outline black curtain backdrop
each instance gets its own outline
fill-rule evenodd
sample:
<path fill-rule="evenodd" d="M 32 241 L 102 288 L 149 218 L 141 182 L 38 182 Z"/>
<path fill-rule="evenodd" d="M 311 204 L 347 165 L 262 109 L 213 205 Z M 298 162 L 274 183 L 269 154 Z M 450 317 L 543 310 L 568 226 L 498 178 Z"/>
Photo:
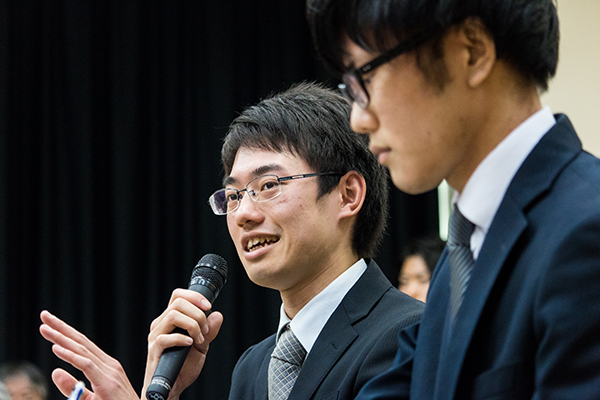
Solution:
<path fill-rule="evenodd" d="M 193 266 L 204 253 L 214 252 L 229 260 L 229 281 L 214 306 L 225 315 L 223 329 L 212 346 L 201 378 L 184 394 L 183 399 L 225 399 L 234 365 L 243 350 L 272 333 L 276 328 L 280 303 L 277 292 L 257 287 L 248 280 L 228 235 L 224 218 L 212 215 L 206 199 L 221 183 L 220 146 L 229 123 L 243 108 L 300 80 L 317 80 L 332 86 L 336 84 L 315 59 L 305 19 L 303 0 L 146 1 L 114 0 L 0 0 L 0 360 L 27 359 L 39 365 L 49 379 L 52 369 L 61 365 L 80 378 L 84 376 L 56 358 L 38 332 L 40 310 L 48 309 L 90 337 L 109 354 L 121 361 L 137 391 L 141 388 L 146 355 L 147 335 L 151 321 L 163 311 L 174 288 L 186 286 Z M 409 239 L 437 231 L 437 198 L 435 192 L 411 197 L 394 189 L 391 195 L 392 210 L 387 236 L 377 259 L 392 282 L 396 284 L 396 254 Z M 51 398 L 62 398 L 52 384 Z"/>

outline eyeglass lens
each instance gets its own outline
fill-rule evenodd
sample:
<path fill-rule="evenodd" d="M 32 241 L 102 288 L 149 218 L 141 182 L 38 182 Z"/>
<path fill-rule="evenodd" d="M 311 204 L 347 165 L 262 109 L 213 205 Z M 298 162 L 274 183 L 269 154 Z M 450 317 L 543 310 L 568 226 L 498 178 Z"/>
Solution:
<path fill-rule="evenodd" d="M 254 201 L 259 202 L 270 200 L 280 194 L 280 187 L 279 178 L 275 175 L 264 175 L 254 179 L 248 183 L 246 187 L 242 192 L 235 189 L 222 189 L 214 193 L 209 200 L 212 208 L 217 212 L 221 214 L 225 214 L 233 211 L 237 209 L 243 196 L 245 190 Z"/>
<path fill-rule="evenodd" d="M 360 78 L 354 73 L 350 73 L 343 76 L 344 87 L 342 89 L 345 95 L 351 102 L 355 102 L 362 108 L 366 108 L 369 103 L 369 97 L 362 83 Z"/>

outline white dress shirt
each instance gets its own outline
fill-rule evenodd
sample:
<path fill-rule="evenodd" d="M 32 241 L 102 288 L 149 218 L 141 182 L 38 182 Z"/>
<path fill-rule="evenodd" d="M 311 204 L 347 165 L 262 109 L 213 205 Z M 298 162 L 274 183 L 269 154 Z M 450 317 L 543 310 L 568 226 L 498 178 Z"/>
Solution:
<path fill-rule="evenodd" d="M 471 250 L 476 261 L 490 226 L 511 181 L 524 161 L 539 141 L 552 127 L 556 121 L 549 107 L 544 107 L 526 120 L 514 130 L 486 156 L 470 177 L 461 193 L 455 193 L 453 203 L 457 205 L 462 214 L 476 226 L 471 238 Z"/>
<path fill-rule="evenodd" d="M 282 328 L 289 322 L 292 330 L 308 354 L 312 348 L 318 336 L 332 314 L 341 302 L 347 293 L 354 285 L 366 270 L 367 265 L 364 259 L 361 259 L 344 272 L 311 300 L 298 312 L 291 322 L 284 310 L 283 303 L 280 310 L 280 319 L 277 337 L 278 339 Z"/>

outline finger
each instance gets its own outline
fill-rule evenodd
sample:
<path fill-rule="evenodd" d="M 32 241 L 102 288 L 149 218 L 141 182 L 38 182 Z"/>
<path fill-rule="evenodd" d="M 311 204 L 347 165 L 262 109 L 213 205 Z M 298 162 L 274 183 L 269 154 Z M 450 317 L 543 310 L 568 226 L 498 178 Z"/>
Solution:
<path fill-rule="evenodd" d="M 155 340 L 150 343 L 148 347 L 147 362 L 153 365 L 158 362 L 165 349 L 175 347 L 188 347 L 195 343 L 192 338 L 186 335 L 182 334 L 169 334 L 167 335 L 162 335 L 158 336 Z"/>
<path fill-rule="evenodd" d="M 68 337 L 77 338 L 82 335 L 81 333 L 63 321 L 46 310 L 43 310 L 40 315 L 40 318 L 44 324 Z"/>
<path fill-rule="evenodd" d="M 180 289 L 175 289 L 172 293 L 169 305 L 174 301 L 179 298 L 185 299 L 199 308 L 205 311 L 210 310 L 212 306 L 210 302 L 201 294 L 192 290 L 178 288 Z"/>
<path fill-rule="evenodd" d="M 187 301 L 178 299 L 188 304 L 178 304 L 179 300 L 168 307 L 178 307 L 184 309 L 189 306 L 193 309 L 193 313 L 188 307 L 188 312 L 195 314 L 195 318 L 202 320 L 200 322 L 182 313 L 178 310 L 172 310 L 162 318 L 158 324 L 153 324 L 152 330 L 148 337 L 148 363 L 152 364 L 158 360 L 166 348 L 177 346 L 189 346 L 193 344 L 197 349 L 205 342 L 205 338 L 201 331 L 200 323 L 206 326 L 205 332 L 210 332 L 206 321 L 207 319 L 203 312 Z M 188 335 L 173 331 L 176 327 L 186 331 Z"/>
<path fill-rule="evenodd" d="M 172 310 L 178 310 L 184 312 L 187 310 L 191 313 L 197 313 L 201 311 L 205 312 L 211 309 L 211 305 L 206 298 L 199 293 L 186 289 L 175 289 L 172 294 L 167 307 L 152 323 L 150 329 L 152 331 L 167 317 Z M 195 320 L 199 320 L 196 316 Z"/>
<path fill-rule="evenodd" d="M 176 333 L 165 335 L 161 335 L 155 340 L 154 344 L 157 349 L 159 354 L 162 354 L 165 349 L 173 347 L 185 347 L 190 346 L 194 343 L 192 338 L 184 334 Z"/>
<path fill-rule="evenodd" d="M 201 328 L 199 327 L 198 322 L 184 315 L 178 313 L 174 313 L 165 319 L 148 335 L 148 351 L 153 354 L 155 353 L 159 355 L 163 352 L 165 348 L 176 346 L 189 346 L 195 343 L 200 346 L 205 340 L 204 335 L 200 332 Z M 174 331 L 175 327 L 182 329 L 187 332 Z"/>
<path fill-rule="evenodd" d="M 215 339 L 219 332 L 223 322 L 223 315 L 219 312 L 213 312 L 208 316 L 207 321 L 208 331 L 205 335 L 205 342 L 197 346 L 195 345 L 198 350 L 206 354 L 209 344 Z"/>
<path fill-rule="evenodd" d="M 121 378 L 120 374 L 113 373 L 117 370 L 116 366 L 104 364 L 99 365 L 88 358 L 79 355 L 67 349 L 55 344 L 52 348 L 53 353 L 62 360 L 69 363 L 81 371 L 82 371 L 91 384 L 93 388 L 100 387 L 106 387 L 111 381 L 113 374 L 119 378 Z M 64 377 L 62 373 L 58 372 L 56 373 L 67 383 L 60 383 L 67 389 L 72 380 Z M 116 364 L 116 359 L 112 361 Z M 123 380 L 127 378 L 125 376 Z M 73 387 L 72 385 L 70 391 Z"/>
<path fill-rule="evenodd" d="M 60 359 L 70 364 L 81 371 L 87 376 L 91 366 L 93 364 L 89 358 L 83 357 L 76 353 L 57 344 L 53 344 L 52 349 L 53 353 Z"/>
<path fill-rule="evenodd" d="M 43 324 L 40 328 L 40 333 L 48 340 L 63 347 L 82 354 L 90 354 L 104 362 L 109 362 L 112 358 L 105 353 L 83 334 L 46 310 L 43 310 L 40 316 L 42 322 L 51 330 L 47 330 Z"/>
<path fill-rule="evenodd" d="M 83 345 L 78 343 L 59 332 L 44 324 L 40 326 L 40 332 L 45 339 L 53 343 L 61 349 L 67 350 L 71 353 L 76 354 L 97 363 L 104 363 L 106 362 L 99 358 L 90 351 Z M 95 347 L 94 343 L 88 341 L 87 347 Z M 70 363 L 71 363 L 72 357 L 68 359 L 60 358 Z M 102 353 L 102 351 L 96 348 L 95 353 Z M 64 358 L 66 352 L 61 352 Z M 109 357 L 105 355 L 104 359 L 109 359 Z"/>
<path fill-rule="evenodd" d="M 64 370 L 62 369 L 55 369 L 52 373 L 51 377 L 54 383 L 61 393 L 66 397 L 68 397 L 72 391 L 77 381 L 74 377 Z"/>
<path fill-rule="evenodd" d="M 194 339 L 195 343 L 200 344 L 205 341 L 203 330 L 208 331 L 205 327 L 206 323 L 206 316 L 203 311 L 199 309 L 194 305 L 183 299 L 178 299 L 169 306 L 169 310 L 164 314 L 162 318 L 158 319 L 152 324 L 151 331 L 148 338 L 150 343 L 155 340 L 160 336 L 171 333 L 177 328 L 184 330 Z"/>

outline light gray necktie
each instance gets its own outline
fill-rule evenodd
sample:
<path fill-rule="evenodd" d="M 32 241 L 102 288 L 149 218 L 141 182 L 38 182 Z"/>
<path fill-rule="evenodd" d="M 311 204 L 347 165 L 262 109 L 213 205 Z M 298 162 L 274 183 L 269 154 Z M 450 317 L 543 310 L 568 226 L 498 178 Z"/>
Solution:
<path fill-rule="evenodd" d="M 464 296 L 465 291 L 471 275 L 473 263 L 474 263 L 470 247 L 470 239 L 475 227 L 472 223 L 463 216 L 455 205 L 449 228 L 448 245 L 449 254 L 451 269 L 451 280 L 450 284 L 451 292 L 450 302 L 452 323 L 453 323 Z"/>
<path fill-rule="evenodd" d="M 283 400 L 287 399 L 298 376 L 303 362 L 306 355 L 306 351 L 293 332 L 288 324 L 283 328 L 276 346 L 271 356 L 268 374 L 268 380 L 269 400 Z"/>

